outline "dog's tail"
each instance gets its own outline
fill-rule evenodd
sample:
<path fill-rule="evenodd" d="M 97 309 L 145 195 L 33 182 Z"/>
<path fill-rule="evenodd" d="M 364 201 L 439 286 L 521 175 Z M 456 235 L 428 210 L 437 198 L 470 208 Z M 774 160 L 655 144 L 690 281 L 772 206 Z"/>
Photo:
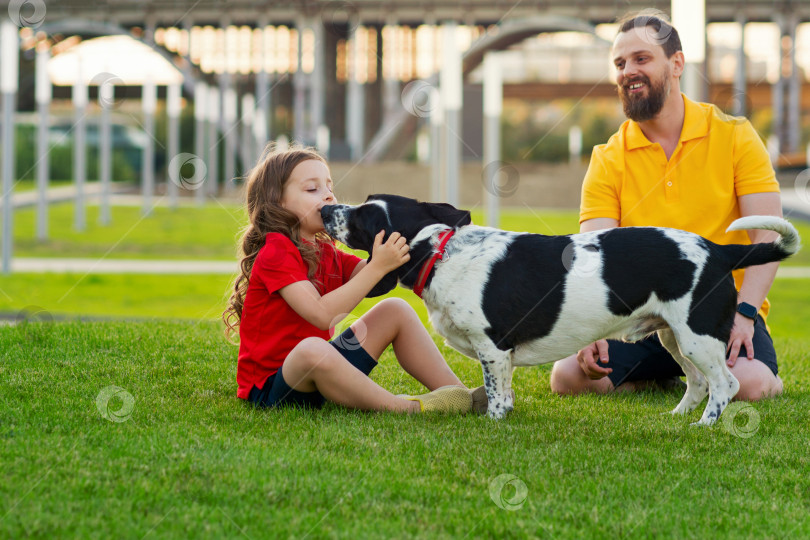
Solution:
<path fill-rule="evenodd" d="M 751 266 L 760 265 L 783 260 L 799 251 L 800 247 L 800 237 L 794 226 L 784 219 L 772 216 L 748 216 L 736 220 L 729 226 L 726 232 L 737 230 L 758 229 L 771 230 L 780 234 L 780 238 L 776 241 L 771 243 L 761 243 L 748 245 L 734 244 L 719 246 L 721 255 L 726 259 L 733 269 L 745 268 Z"/>

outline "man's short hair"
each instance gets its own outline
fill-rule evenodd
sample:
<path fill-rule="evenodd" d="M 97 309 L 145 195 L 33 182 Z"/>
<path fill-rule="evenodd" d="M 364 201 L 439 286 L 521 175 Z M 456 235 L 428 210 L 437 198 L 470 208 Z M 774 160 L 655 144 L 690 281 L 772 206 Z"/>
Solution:
<path fill-rule="evenodd" d="M 675 52 L 682 51 L 681 42 L 677 31 L 666 19 L 664 14 L 660 12 L 650 13 L 643 12 L 627 14 L 617 22 L 619 26 L 619 33 L 624 33 L 632 30 L 635 28 L 646 28 L 645 35 L 649 40 L 651 44 L 660 45 L 669 59 Z"/>

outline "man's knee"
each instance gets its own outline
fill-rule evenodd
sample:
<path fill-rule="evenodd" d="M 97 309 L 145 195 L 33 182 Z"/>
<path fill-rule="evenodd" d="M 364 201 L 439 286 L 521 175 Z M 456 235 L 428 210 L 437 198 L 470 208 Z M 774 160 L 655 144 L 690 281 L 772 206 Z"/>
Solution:
<path fill-rule="evenodd" d="M 783 384 L 781 379 L 777 376 L 764 364 L 757 360 L 750 361 L 744 358 L 740 358 L 737 362 L 732 372 L 738 380 L 740 384 L 740 388 L 734 399 L 742 401 L 756 401 L 776 396 L 781 394 L 783 390 Z"/>
<path fill-rule="evenodd" d="M 583 391 L 586 377 L 584 373 L 579 366 L 575 356 L 571 356 L 554 363 L 550 377 L 550 385 L 552 392 L 559 394 L 577 394 Z"/>
<path fill-rule="evenodd" d="M 773 375 L 771 378 L 749 379 L 744 382 L 740 381 L 740 389 L 735 397 L 736 400 L 745 401 L 757 401 L 781 395 L 783 391 L 783 385 L 781 379 Z"/>

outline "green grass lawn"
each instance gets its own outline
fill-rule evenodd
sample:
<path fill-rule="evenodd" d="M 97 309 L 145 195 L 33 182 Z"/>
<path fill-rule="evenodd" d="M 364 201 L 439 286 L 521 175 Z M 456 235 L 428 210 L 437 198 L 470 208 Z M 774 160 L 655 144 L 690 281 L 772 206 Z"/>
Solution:
<path fill-rule="evenodd" d="M 173 210 L 163 207 L 155 208 L 153 215 L 144 218 L 139 207 L 113 207 L 111 226 L 98 225 L 99 208 L 96 204 L 87 207 L 87 230 L 81 233 L 75 232 L 73 206 L 70 202 L 51 206 L 50 217 L 50 240 L 42 242 L 35 238 L 35 208 L 21 209 L 15 213 L 15 257 L 65 257 L 159 259 L 195 259 L 232 260 L 236 257 L 238 239 L 247 219 L 242 206 L 210 203 L 201 208 L 183 207 Z M 502 211 L 501 229 L 531 232 L 550 235 L 575 233 L 579 230 L 577 211 L 534 210 L 527 208 L 513 208 Z M 810 248 L 785 261 L 785 265 L 810 265 Z M 803 238 L 810 238 L 810 223 L 793 221 Z M 474 223 L 485 223 L 481 210 L 472 212 Z"/>
<path fill-rule="evenodd" d="M 238 237 L 246 222 L 246 214 L 240 206 L 209 203 L 202 207 L 181 207 L 175 210 L 164 207 L 155 207 L 151 216 L 143 217 L 140 207 L 115 206 L 112 210 L 112 224 L 106 227 L 99 224 L 99 205 L 87 205 L 86 229 L 83 233 L 74 231 L 74 208 L 72 203 L 53 204 L 49 213 L 50 239 L 44 242 L 36 239 L 35 229 L 36 209 L 29 207 L 15 212 L 15 257 L 63 257 L 159 259 L 211 259 L 232 260 L 236 258 Z"/>
<path fill-rule="evenodd" d="M 427 537 L 708 537 L 797 538 L 810 536 L 810 455 L 806 429 L 810 398 L 809 348 L 810 279 L 777 279 L 769 295 L 773 305 L 770 318 L 786 394 L 729 417 L 735 421 L 708 430 L 689 427 L 701 410 L 681 419 L 659 414 L 674 407 L 681 396 L 677 391 L 566 399 L 549 393 L 549 365 L 515 371 L 516 410 L 499 423 L 482 417 L 412 417 L 350 411 L 329 404 L 323 411 L 254 411 L 235 397 L 236 347 L 226 342 L 218 319 L 229 291 L 230 276 L 179 276 L 20 274 L 0 277 L 0 310 L 12 317 L 28 305 L 35 321 L 83 316 L 136 319 L 131 321 L 28 323 L 0 327 L 0 538 L 39 537 Z M 61 205 L 65 212 L 48 248 L 32 244 L 24 255 L 100 256 L 117 243 L 110 256 L 148 258 L 232 258 L 243 215 L 237 207 L 157 209 L 155 216 L 140 220 L 140 209 L 116 208 L 111 229 L 95 228 L 90 206 L 89 232 L 80 236 L 70 233 L 71 206 Z M 576 231 L 576 212 L 505 212 L 502 227 L 556 235 Z M 372 377 L 393 392 L 421 392 L 420 385 L 403 372 L 389 349 Z M 480 366 L 446 346 L 434 335 L 451 367 L 470 387 L 481 384 Z M 425 306 L 409 291 L 398 289 L 390 294 L 406 298 L 426 322 Z M 748 420 L 755 419 L 751 437 L 739 436 Z M 364 313 L 377 299 L 363 301 L 354 314 Z M 810 226 L 799 230 L 810 239 Z"/>
<path fill-rule="evenodd" d="M 323 411 L 253 410 L 235 398 L 236 347 L 226 342 L 215 318 L 223 305 L 219 277 L 163 278 L 89 276 L 62 300 L 78 307 L 86 296 L 86 312 L 106 313 L 114 303 L 130 315 L 189 317 L 189 321 L 25 323 L 0 329 L 0 537 L 45 536 L 86 537 L 460 537 L 706 537 L 797 538 L 810 536 L 810 463 L 806 425 L 810 398 L 806 322 L 810 314 L 810 280 L 776 280 L 771 296 L 775 307 L 770 319 L 786 389 L 784 397 L 752 405 L 754 413 L 740 412 L 730 426 L 701 429 L 687 425 L 699 417 L 700 410 L 683 419 L 662 415 L 681 399 L 677 391 L 573 398 L 553 396 L 548 389 L 549 365 L 515 371 L 516 409 L 500 422 L 481 417 L 413 417 L 350 411 L 329 404 Z M 372 377 L 393 392 L 421 392 L 421 386 L 399 369 L 389 349 Z M 455 372 L 470 386 L 482 384 L 479 364 L 440 344 Z M 756 419 L 752 437 L 736 436 L 750 418 Z M 211 294 L 195 303 L 192 292 L 206 283 Z M 424 317 L 424 307 L 412 293 L 399 290 Z M 184 289 L 191 295 L 185 300 L 163 300 Z M 375 302 L 368 299 L 355 311 L 360 314 Z"/>

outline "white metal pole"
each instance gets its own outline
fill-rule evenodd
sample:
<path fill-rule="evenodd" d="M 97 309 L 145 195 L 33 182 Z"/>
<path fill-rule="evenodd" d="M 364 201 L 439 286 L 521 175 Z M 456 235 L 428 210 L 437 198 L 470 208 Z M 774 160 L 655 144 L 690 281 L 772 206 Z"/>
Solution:
<path fill-rule="evenodd" d="M 99 154 L 99 161 L 101 192 L 99 222 L 103 225 L 109 225 L 111 221 L 110 201 L 111 183 L 111 163 L 112 141 L 110 111 L 113 105 L 114 95 L 114 88 L 113 79 L 108 79 L 100 82 L 98 92 L 98 98 L 101 109 L 101 118 L 99 138 L 100 149 Z"/>
<path fill-rule="evenodd" d="M 500 168 L 499 163 L 501 159 L 500 134 L 500 122 L 502 111 L 503 92 L 502 87 L 502 71 L 497 52 L 489 52 L 485 54 L 483 71 L 484 145 L 483 151 L 484 155 L 483 163 L 484 169 L 484 196 L 487 227 L 499 227 L 499 192 L 495 176 Z"/>
<path fill-rule="evenodd" d="M 256 145 L 253 136 L 253 123 L 256 112 L 256 104 L 253 94 L 244 94 L 241 100 L 241 125 L 242 123 L 241 136 L 242 141 L 239 146 L 240 152 L 240 158 L 242 162 L 242 170 L 247 172 L 256 162 L 255 151 Z"/>
<path fill-rule="evenodd" d="M 293 74 L 293 140 L 299 143 L 304 143 L 309 144 L 308 130 L 306 124 L 307 94 L 309 80 L 309 76 L 303 72 L 303 36 L 308 27 L 306 19 L 298 17 L 295 24 L 297 32 L 297 56 Z"/>
<path fill-rule="evenodd" d="M 457 26 L 455 22 L 448 22 L 443 27 L 443 63 L 440 75 L 440 84 L 445 121 L 444 128 L 444 136 L 447 192 L 445 201 L 457 207 L 459 203 L 459 194 L 461 150 L 460 140 L 461 134 L 462 82 L 462 57 L 457 45 Z"/>
<path fill-rule="evenodd" d="M 583 134 L 582 129 L 577 125 L 570 127 L 568 140 L 569 152 L 569 163 L 573 165 L 580 164 L 583 146 Z"/>
<path fill-rule="evenodd" d="M 429 120 L 430 130 L 430 158 L 431 180 L 431 201 L 436 202 L 442 200 L 446 200 L 446 193 L 443 176 L 444 169 L 442 155 L 442 149 L 444 146 L 442 139 L 444 132 L 444 118 L 442 105 L 439 91 L 435 88 L 431 88 L 429 94 L 430 103 L 429 106 L 430 116 Z"/>
<path fill-rule="evenodd" d="M 167 164 L 179 154 L 180 132 L 180 127 L 179 120 L 181 109 L 181 83 L 174 83 L 167 86 L 167 111 L 168 123 L 167 127 L 168 131 L 167 136 Z M 176 210 L 178 203 L 179 185 L 167 177 L 167 187 L 169 198 L 169 207 Z"/>
<path fill-rule="evenodd" d="M 144 130 L 147 135 L 146 142 L 146 146 L 143 153 L 142 172 L 142 211 L 143 215 L 149 215 L 152 211 L 152 201 L 154 192 L 154 117 L 156 106 L 156 87 L 153 79 L 149 76 L 144 82 L 142 89 L 142 104 L 144 116 Z"/>
<path fill-rule="evenodd" d="M 266 15 L 259 18 L 258 26 L 261 30 L 261 45 L 260 49 L 261 61 L 261 68 L 256 75 L 255 85 L 256 119 L 253 125 L 253 133 L 256 140 L 256 156 L 260 155 L 269 139 L 268 121 L 268 113 L 271 103 L 272 92 L 269 82 L 269 74 L 267 70 L 268 54 L 268 40 L 267 31 L 268 21 Z"/>
<path fill-rule="evenodd" d="M 345 118 L 346 128 L 346 139 L 350 149 L 350 157 L 353 161 L 362 158 L 365 136 L 364 130 L 365 118 L 365 103 L 364 88 L 359 79 L 359 63 L 365 60 L 359 56 L 361 49 L 358 38 L 359 30 L 356 19 L 350 19 L 350 34 L 347 40 L 347 53 L 349 65 L 346 95 L 346 113 Z"/>
<path fill-rule="evenodd" d="M 732 113 L 737 116 L 744 116 L 748 114 L 747 106 L 747 57 L 745 51 L 745 31 L 747 18 L 744 12 L 739 12 L 736 17 L 736 21 L 740 28 L 740 40 L 739 47 L 737 51 L 737 67 L 735 71 L 733 84 L 734 104 L 734 109 Z"/>
<path fill-rule="evenodd" d="M 195 133 L 195 151 L 196 157 L 204 163 L 206 163 L 206 124 L 208 100 L 207 92 L 208 88 L 204 82 L 196 82 L 194 92 L 194 113 L 196 126 Z M 194 196 L 195 201 L 198 206 L 203 206 L 205 199 L 205 183 L 207 179 L 203 179 L 203 185 L 196 186 L 196 190 Z"/>
<path fill-rule="evenodd" d="M 12 232 L 13 224 L 13 211 L 12 196 L 15 158 L 14 153 L 15 105 L 18 84 L 19 50 L 19 29 L 10 19 L 3 19 L 0 24 L 0 89 L 2 93 L 3 114 L 2 129 L 2 208 L 3 212 L 2 249 L 2 270 L 4 274 L 11 274 L 11 267 L 13 236 Z"/>
<path fill-rule="evenodd" d="M 704 83 L 702 75 L 703 65 L 705 60 L 706 40 L 706 23 L 705 8 L 706 0 L 672 0 L 671 4 L 673 25 L 678 31 L 681 41 L 686 62 L 682 79 L 682 91 L 691 99 L 704 101 L 703 91 Z"/>
<path fill-rule="evenodd" d="M 325 74 L 326 64 L 326 56 L 325 34 L 322 20 L 313 18 L 311 22 L 314 35 L 314 63 L 313 72 L 311 76 L 310 99 L 311 114 L 310 112 L 311 132 L 313 137 L 319 150 L 323 153 L 325 153 L 319 142 L 319 136 L 324 128 L 328 131 L 325 121 L 326 73 Z"/>
<path fill-rule="evenodd" d="M 44 41 L 38 48 L 36 57 L 35 72 L 35 94 L 38 112 L 37 158 L 37 186 L 38 190 L 37 217 L 37 239 L 41 241 L 48 240 L 48 206 L 47 195 L 49 180 L 49 141 L 50 107 L 52 92 L 51 82 L 47 72 L 47 64 L 50 58 L 50 49 Z"/>
<path fill-rule="evenodd" d="M 77 79 L 72 92 L 72 98 L 74 110 L 74 144 L 73 163 L 75 187 L 76 188 L 74 215 L 74 229 L 80 232 L 86 230 L 85 199 L 84 191 L 86 179 L 86 113 L 88 101 L 88 91 L 85 76 L 84 62 L 80 55 L 78 62 L 78 68 Z"/>
<path fill-rule="evenodd" d="M 328 125 L 322 124 L 318 126 L 316 133 L 316 147 L 319 152 L 323 156 L 328 159 L 329 155 L 330 147 L 330 131 Z"/>
<path fill-rule="evenodd" d="M 207 193 L 213 196 L 217 195 L 218 188 L 219 172 L 218 155 L 220 107 L 220 93 L 219 88 L 211 86 L 207 89 L 208 105 L 208 121 L 209 125 L 208 140 L 208 151 L 209 157 Z"/>
<path fill-rule="evenodd" d="M 255 121 L 253 125 L 253 136 L 255 140 L 255 151 L 256 161 L 261 156 L 264 149 L 268 143 L 267 119 L 264 112 L 261 107 L 257 107 Z"/>
<path fill-rule="evenodd" d="M 237 114 L 237 98 L 236 91 L 231 87 L 227 87 L 224 93 L 223 100 L 223 112 L 225 136 L 225 147 L 224 192 L 228 194 L 232 194 L 235 187 L 236 165 L 236 152 L 237 142 L 236 138 L 237 132 L 236 128 Z"/>

